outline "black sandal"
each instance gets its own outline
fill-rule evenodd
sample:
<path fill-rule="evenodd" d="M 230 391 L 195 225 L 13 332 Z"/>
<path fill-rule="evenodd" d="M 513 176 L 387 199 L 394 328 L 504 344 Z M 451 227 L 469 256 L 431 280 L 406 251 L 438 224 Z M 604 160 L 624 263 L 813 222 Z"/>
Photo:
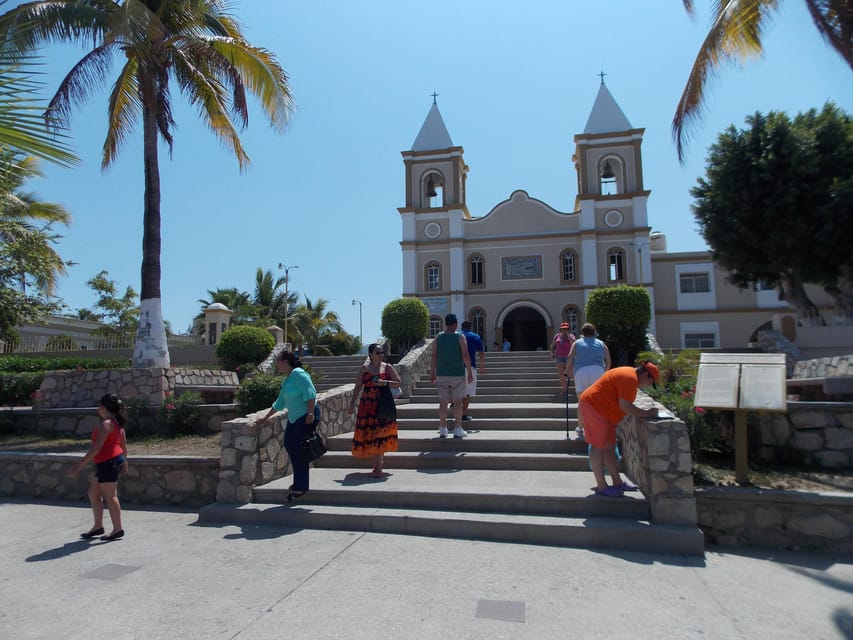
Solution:
<path fill-rule="evenodd" d="M 99 527 L 101 528 L 94 529 L 84 533 L 80 534 L 81 539 L 90 539 L 104 534 L 105 531 L 103 527 Z"/>
<path fill-rule="evenodd" d="M 296 492 L 298 491 L 291 491 L 288 495 L 286 499 L 288 503 L 292 502 L 306 494 L 306 491 Z"/>

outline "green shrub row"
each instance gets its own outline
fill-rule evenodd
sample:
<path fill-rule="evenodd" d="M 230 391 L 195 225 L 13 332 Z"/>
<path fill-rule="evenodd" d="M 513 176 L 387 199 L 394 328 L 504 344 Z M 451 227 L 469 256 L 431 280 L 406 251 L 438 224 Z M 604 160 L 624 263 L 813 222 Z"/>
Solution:
<path fill-rule="evenodd" d="M 40 386 L 45 376 L 45 372 L 41 371 L 25 372 L 18 373 L 0 372 L 0 405 L 5 406 L 28 406 L 32 404 L 34 397 Z"/>
<path fill-rule="evenodd" d="M 12 355 L 0 356 L 0 372 L 37 372 L 80 369 L 91 370 L 114 369 L 126 369 L 132 366 L 131 358 L 109 358 L 63 357 L 28 357 Z"/>

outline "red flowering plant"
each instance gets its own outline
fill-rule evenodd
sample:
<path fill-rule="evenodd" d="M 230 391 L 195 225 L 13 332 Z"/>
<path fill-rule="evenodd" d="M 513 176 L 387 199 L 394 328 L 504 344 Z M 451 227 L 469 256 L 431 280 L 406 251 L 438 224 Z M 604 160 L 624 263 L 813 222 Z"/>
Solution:
<path fill-rule="evenodd" d="M 637 356 L 641 360 L 650 360 L 656 362 L 660 370 L 661 374 L 657 389 L 649 387 L 644 389 L 649 395 L 672 411 L 687 426 L 692 448 L 695 454 L 711 446 L 718 439 L 720 415 L 709 412 L 704 408 L 694 406 L 699 356 L 698 350 L 687 349 L 674 353 L 673 351 L 663 354 L 647 352 Z"/>
<path fill-rule="evenodd" d="M 203 403 L 203 399 L 198 392 L 185 392 L 178 396 L 168 393 L 163 396 L 158 415 L 158 422 L 163 432 L 168 436 L 198 434 L 201 417 L 199 406 Z"/>

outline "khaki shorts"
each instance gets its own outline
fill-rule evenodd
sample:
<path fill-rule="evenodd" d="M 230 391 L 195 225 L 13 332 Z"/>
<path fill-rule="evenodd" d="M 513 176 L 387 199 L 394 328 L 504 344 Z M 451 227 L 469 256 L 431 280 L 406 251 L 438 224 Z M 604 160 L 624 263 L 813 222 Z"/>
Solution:
<path fill-rule="evenodd" d="M 466 396 L 476 396 L 477 382 L 477 370 L 472 367 L 472 381 L 467 383 L 466 384 Z"/>
<path fill-rule="evenodd" d="M 436 385 L 440 402 L 459 402 L 464 398 L 466 391 L 466 387 L 465 376 L 436 376 Z"/>

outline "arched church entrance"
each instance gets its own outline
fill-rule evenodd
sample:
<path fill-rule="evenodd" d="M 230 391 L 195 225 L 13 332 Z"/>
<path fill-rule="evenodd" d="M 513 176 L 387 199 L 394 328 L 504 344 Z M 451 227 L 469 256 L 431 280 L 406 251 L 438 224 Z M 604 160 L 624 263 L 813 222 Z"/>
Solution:
<path fill-rule="evenodd" d="M 505 339 L 509 339 L 513 351 L 548 349 L 548 341 L 545 320 L 539 312 L 530 307 L 519 307 L 507 313 L 502 326 L 502 334 Z"/>

